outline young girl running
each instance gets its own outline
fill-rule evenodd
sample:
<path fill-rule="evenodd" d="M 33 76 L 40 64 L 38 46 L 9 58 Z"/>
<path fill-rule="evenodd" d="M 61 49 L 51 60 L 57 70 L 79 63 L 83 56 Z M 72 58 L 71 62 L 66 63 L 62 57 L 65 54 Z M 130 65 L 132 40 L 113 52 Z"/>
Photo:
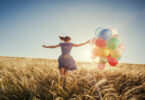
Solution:
<path fill-rule="evenodd" d="M 65 76 L 65 75 L 68 70 L 72 70 L 70 71 L 75 70 L 77 69 L 75 61 L 71 55 L 70 54 L 70 53 L 72 49 L 72 47 L 79 47 L 84 45 L 90 42 L 88 41 L 84 43 L 79 44 L 75 44 L 71 43 L 71 38 L 68 36 L 65 37 L 59 36 L 60 40 L 63 41 L 63 42 L 57 45 L 52 46 L 48 46 L 44 45 L 41 47 L 48 48 L 54 48 L 61 47 L 61 52 L 62 52 L 61 56 L 59 56 L 58 60 L 59 66 L 58 67 L 60 71 L 61 76 Z"/>

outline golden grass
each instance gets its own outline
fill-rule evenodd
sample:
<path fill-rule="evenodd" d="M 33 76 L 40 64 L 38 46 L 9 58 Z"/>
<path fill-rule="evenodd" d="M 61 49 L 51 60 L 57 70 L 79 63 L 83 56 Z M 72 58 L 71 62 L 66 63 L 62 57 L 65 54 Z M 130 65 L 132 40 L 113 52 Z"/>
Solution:
<path fill-rule="evenodd" d="M 145 65 L 139 64 L 120 64 L 116 67 L 106 67 L 103 71 L 99 71 L 96 66 L 96 65 L 92 63 L 82 62 L 77 62 L 78 70 L 73 72 L 68 72 L 67 77 L 60 81 L 60 77 L 59 72 L 57 66 L 58 64 L 56 60 L 41 59 L 23 58 L 4 57 L 0 57 L 0 100 L 145 100 Z"/>

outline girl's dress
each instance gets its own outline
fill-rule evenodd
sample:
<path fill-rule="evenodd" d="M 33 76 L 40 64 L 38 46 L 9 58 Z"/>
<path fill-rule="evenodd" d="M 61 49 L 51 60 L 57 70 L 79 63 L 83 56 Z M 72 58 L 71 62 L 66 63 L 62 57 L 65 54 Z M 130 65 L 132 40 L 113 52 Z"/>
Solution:
<path fill-rule="evenodd" d="M 68 69 L 69 70 L 76 70 L 77 68 L 75 62 L 75 61 L 71 55 L 70 54 L 72 47 L 73 44 L 71 43 L 60 43 L 59 46 L 60 44 L 62 55 L 61 53 L 61 57 L 60 55 L 58 60 L 59 64 L 58 68 L 59 66 L 59 68 L 63 67 Z"/>

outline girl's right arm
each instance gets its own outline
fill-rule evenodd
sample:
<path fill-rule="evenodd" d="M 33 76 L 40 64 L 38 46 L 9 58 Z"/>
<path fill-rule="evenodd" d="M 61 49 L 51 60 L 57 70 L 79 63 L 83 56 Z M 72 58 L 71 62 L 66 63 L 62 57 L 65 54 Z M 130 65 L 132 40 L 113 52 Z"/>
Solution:
<path fill-rule="evenodd" d="M 50 46 L 42 45 L 42 47 L 47 48 L 56 48 L 60 46 L 59 43 L 58 45 Z"/>

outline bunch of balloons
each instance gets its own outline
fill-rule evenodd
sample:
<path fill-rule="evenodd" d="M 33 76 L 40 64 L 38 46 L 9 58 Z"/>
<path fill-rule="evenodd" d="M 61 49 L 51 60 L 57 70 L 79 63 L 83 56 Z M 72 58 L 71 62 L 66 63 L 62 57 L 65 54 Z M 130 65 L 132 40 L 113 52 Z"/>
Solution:
<path fill-rule="evenodd" d="M 124 50 L 124 46 L 121 42 L 121 39 L 119 35 L 118 34 L 117 30 L 116 30 L 112 28 L 108 29 L 107 28 L 103 28 L 99 27 L 101 28 L 97 28 L 95 32 L 96 37 L 95 37 L 91 40 L 92 48 L 92 58 L 94 62 L 98 64 L 98 68 L 101 70 L 103 70 L 104 69 L 106 64 L 108 63 L 111 66 L 116 66 L 121 57 Z"/>

